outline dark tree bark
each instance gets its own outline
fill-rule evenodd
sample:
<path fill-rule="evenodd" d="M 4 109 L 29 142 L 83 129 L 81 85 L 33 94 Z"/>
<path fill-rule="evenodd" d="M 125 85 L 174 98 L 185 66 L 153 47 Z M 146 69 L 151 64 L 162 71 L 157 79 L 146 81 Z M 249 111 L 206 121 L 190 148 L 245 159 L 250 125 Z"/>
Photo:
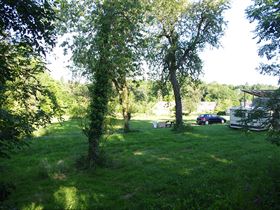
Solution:
<path fill-rule="evenodd" d="M 182 103 L 181 99 L 180 86 L 178 81 L 176 77 L 176 72 L 174 71 L 170 71 L 170 81 L 172 85 L 175 98 L 175 111 L 176 123 L 175 127 L 178 128 L 182 127 L 183 126 L 182 109 Z"/>
<path fill-rule="evenodd" d="M 177 129 L 182 127 L 183 125 L 182 109 L 182 105 L 181 94 L 180 85 L 178 81 L 176 73 L 178 69 L 176 65 L 176 51 L 177 47 L 178 37 L 174 31 L 171 32 L 171 34 L 167 34 L 168 33 L 164 30 L 166 34 L 166 37 L 168 39 L 170 46 L 168 53 L 166 57 L 165 63 L 168 69 L 169 75 L 169 79 L 171 83 L 175 99 L 175 113 L 176 121 L 175 128 Z"/>
<path fill-rule="evenodd" d="M 130 105 L 129 96 L 129 92 L 126 80 L 122 83 L 124 84 L 119 84 L 117 80 L 115 79 L 113 79 L 114 84 L 118 92 L 119 96 L 119 102 L 122 108 L 122 113 L 124 122 L 123 123 L 123 128 L 124 132 L 129 132 L 130 130 L 130 124 L 129 126 L 130 116 L 129 109 Z"/>
<path fill-rule="evenodd" d="M 130 118 L 129 107 L 129 92 L 126 82 L 124 86 L 123 85 L 122 98 L 122 110 L 124 122 L 124 132 L 129 132 L 130 130 L 129 122 Z"/>

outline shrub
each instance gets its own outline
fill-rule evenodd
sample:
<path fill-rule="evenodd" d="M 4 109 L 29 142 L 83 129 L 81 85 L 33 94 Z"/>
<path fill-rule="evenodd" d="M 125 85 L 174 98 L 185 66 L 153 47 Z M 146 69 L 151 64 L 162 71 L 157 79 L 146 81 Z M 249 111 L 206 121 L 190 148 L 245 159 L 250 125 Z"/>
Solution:
<path fill-rule="evenodd" d="M 226 111 L 220 111 L 216 113 L 218 114 L 216 115 L 226 115 Z"/>

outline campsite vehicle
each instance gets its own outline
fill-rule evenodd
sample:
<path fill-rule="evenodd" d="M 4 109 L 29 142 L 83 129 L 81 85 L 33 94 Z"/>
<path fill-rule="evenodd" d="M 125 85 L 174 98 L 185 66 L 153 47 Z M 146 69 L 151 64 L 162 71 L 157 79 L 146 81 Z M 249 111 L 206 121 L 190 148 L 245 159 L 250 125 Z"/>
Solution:
<path fill-rule="evenodd" d="M 199 115 L 199 117 L 197 119 L 197 124 L 201 125 L 205 125 L 215 123 L 222 123 L 222 124 L 226 122 L 226 118 L 225 120 L 224 118 L 217 115 L 209 114 L 201 114 L 203 115 Z"/>
<path fill-rule="evenodd" d="M 233 128 L 242 128 L 246 127 L 250 130 L 257 130 L 255 131 L 267 130 L 269 127 L 269 123 L 268 123 L 270 115 L 270 113 L 266 110 L 262 108 L 255 109 L 251 107 L 250 108 L 242 107 L 232 107 L 230 110 L 230 127 Z M 256 112 L 259 111 L 263 112 L 262 117 L 258 118 L 254 118 L 254 112 Z"/>
<path fill-rule="evenodd" d="M 274 92 L 271 90 L 242 90 L 244 93 L 244 100 L 245 98 L 245 93 L 253 95 L 253 100 L 251 105 L 246 105 L 245 100 L 244 101 L 243 105 L 242 105 L 238 107 L 234 107 L 230 108 L 230 121 L 229 126 L 232 128 L 243 128 L 245 127 L 250 130 L 257 130 L 255 131 L 267 130 L 269 127 L 269 120 L 271 115 L 271 111 L 267 108 L 267 103 L 269 99 L 269 96 Z M 259 112 L 260 114 L 255 114 Z"/>

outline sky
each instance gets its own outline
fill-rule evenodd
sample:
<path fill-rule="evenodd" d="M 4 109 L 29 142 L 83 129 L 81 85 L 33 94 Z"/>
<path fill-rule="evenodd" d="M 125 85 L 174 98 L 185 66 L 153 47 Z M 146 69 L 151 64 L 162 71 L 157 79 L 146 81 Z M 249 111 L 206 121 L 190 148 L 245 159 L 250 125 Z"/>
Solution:
<path fill-rule="evenodd" d="M 249 84 L 264 84 L 277 85 L 278 78 L 274 77 L 261 75 L 256 69 L 260 61 L 257 51 L 258 48 L 257 43 L 257 39 L 253 39 L 255 35 L 253 32 L 255 25 L 249 22 L 245 15 L 245 10 L 250 4 L 252 0 L 232 0 L 231 8 L 225 12 L 225 18 L 228 22 L 225 34 L 220 41 L 222 46 L 217 49 L 206 49 L 200 54 L 204 64 L 203 69 L 204 74 L 200 78 L 206 82 L 216 82 L 224 84 L 241 85 L 248 83 Z M 62 79 L 67 80 L 71 79 L 71 73 L 67 68 L 69 56 L 63 56 L 63 49 L 58 46 L 54 48 L 53 53 L 48 56 L 49 63 L 48 67 L 51 71 L 51 75 L 56 79 Z"/>
<path fill-rule="evenodd" d="M 211 82 L 216 81 L 220 83 L 237 85 L 246 83 L 253 84 L 259 83 L 260 84 L 266 84 L 277 85 L 278 78 L 274 77 L 261 75 L 256 69 L 261 59 L 258 55 L 257 39 L 253 39 L 255 35 L 253 32 L 255 25 L 246 18 L 245 9 L 251 4 L 251 0 L 232 0 L 231 9 L 225 12 L 225 18 L 228 22 L 227 28 L 223 37 L 220 41 L 223 46 L 218 49 L 206 50 L 203 52 L 201 57 L 204 62 L 204 66 L 203 69 L 205 74 L 201 79 L 207 82 Z"/>

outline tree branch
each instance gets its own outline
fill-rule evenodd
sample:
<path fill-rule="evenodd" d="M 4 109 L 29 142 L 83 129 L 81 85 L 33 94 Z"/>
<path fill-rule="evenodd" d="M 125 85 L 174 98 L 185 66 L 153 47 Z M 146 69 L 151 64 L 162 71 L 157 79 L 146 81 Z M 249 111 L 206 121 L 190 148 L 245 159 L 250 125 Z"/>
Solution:
<path fill-rule="evenodd" d="M 189 47 L 186 48 L 183 55 L 182 56 L 179 60 L 177 65 L 176 68 L 177 70 L 180 67 L 185 59 L 192 50 L 194 50 L 195 47 L 199 41 L 199 40 L 201 33 L 203 24 L 206 18 L 206 17 L 202 15 L 200 21 L 198 25 L 196 34 L 194 40 Z M 208 24 L 209 23 L 207 23 L 204 28 L 203 31 L 207 28 Z"/>

